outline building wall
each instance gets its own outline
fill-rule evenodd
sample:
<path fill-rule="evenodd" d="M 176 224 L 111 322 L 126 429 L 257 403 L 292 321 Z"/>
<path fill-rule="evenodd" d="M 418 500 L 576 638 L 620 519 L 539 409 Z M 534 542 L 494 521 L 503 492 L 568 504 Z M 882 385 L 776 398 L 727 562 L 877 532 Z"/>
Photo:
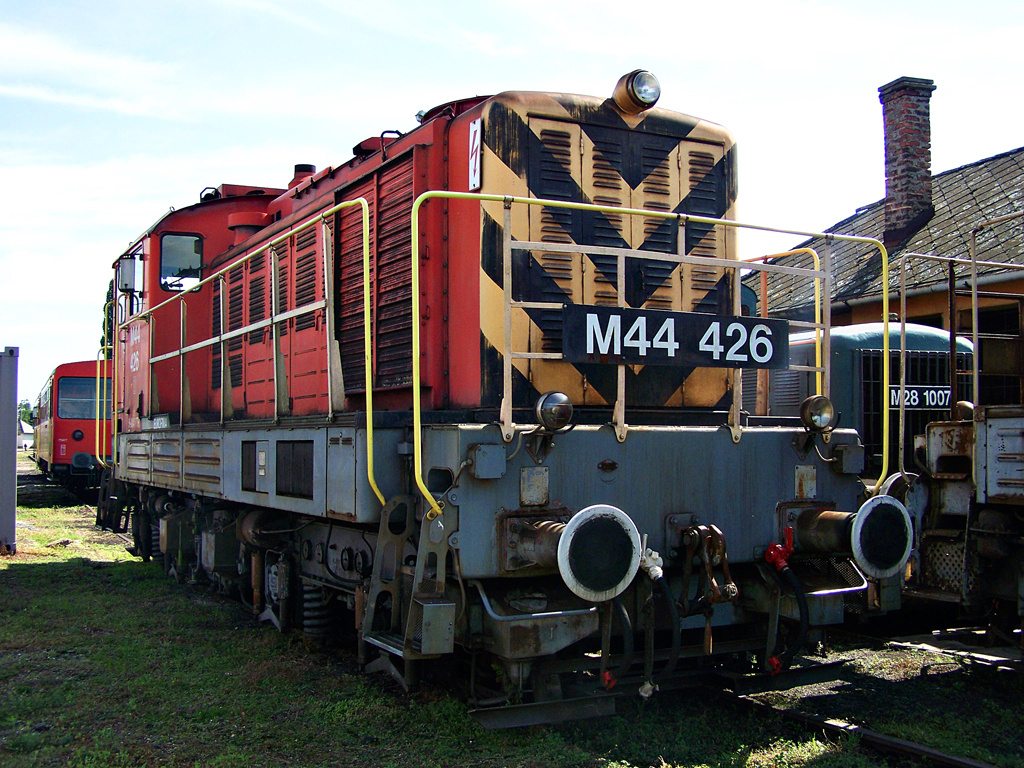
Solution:
<path fill-rule="evenodd" d="M 937 315 L 941 315 L 943 328 L 950 328 L 948 300 L 944 289 L 932 293 L 909 297 L 907 301 L 907 320 L 918 322 L 922 319 Z M 833 307 L 833 322 L 838 325 L 878 322 L 882 319 L 882 304 L 880 299 L 869 303 L 859 304 L 848 307 Z M 980 286 L 980 290 L 984 290 L 1024 294 L 1024 278 L 1000 283 Z M 1011 306 L 1012 302 L 994 298 L 986 298 L 979 301 L 979 308 L 990 308 L 1000 306 Z M 958 307 L 962 312 L 970 309 L 970 296 L 960 296 L 958 300 Z M 900 308 L 898 296 L 890 296 L 889 311 L 898 315 Z M 958 286 L 964 282 L 958 279 Z"/>

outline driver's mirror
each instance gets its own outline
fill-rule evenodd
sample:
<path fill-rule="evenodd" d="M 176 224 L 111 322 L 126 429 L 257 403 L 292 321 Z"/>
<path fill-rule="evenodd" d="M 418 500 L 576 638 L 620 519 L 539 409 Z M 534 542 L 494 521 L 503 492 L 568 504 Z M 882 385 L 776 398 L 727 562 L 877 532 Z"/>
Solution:
<path fill-rule="evenodd" d="M 119 292 L 129 293 L 135 291 L 135 280 L 136 260 L 131 257 L 119 259 L 116 270 L 118 287 Z"/>

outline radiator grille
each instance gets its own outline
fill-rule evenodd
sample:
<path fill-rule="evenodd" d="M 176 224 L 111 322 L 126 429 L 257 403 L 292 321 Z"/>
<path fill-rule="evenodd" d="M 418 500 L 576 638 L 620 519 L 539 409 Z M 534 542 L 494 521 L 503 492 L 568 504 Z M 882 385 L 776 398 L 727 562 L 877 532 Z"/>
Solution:
<path fill-rule="evenodd" d="M 861 383 L 860 388 L 862 423 L 858 425 L 865 448 L 870 470 L 881 471 L 882 435 L 882 350 L 862 350 L 861 355 Z M 949 387 L 948 352 L 928 351 L 912 351 L 907 353 L 906 384 Z M 910 409 L 905 410 L 906 425 L 905 436 L 905 464 L 908 469 L 913 468 L 913 438 L 915 434 L 923 434 L 928 422 L 949 420 L 949 407 L 924 410 Z M 887 472 L 893 472 L 898 464 L 898 449 L 899 429 L 898 408 L 893 408 L 890 414 L 890 466 Z M 900 381 L 900 351 L 890 352 L 890 385 L 898 385 Z M 967 373 L 958 376 L 958 389 L 962 399 L 970 390 L 970 377 Z M 962 371 L 971 366 L 971 355 L 964 353 L 957 353 L 957 370 Z"/>
<path fill-rule="evenodd" d="M 344 209 L 336 214 L 334 230 L 336 239 L 337 262 L 335 267 L 336 323 L 345 388 L 347 392 L 365 391 L 364 325 L 363 234 L 361 210 L 358 206 Z M 375 206 L 372 181 L 367 181 L 345 193 L 348 199 L 365 198 L 369 205 L 370 242 L 374 242 Z M 371 269 L 371 293 L 373 278 Z"/>
<path fill-rule="evenodd" d="M 408 224 L 414 198 L 413 156 L 411 155 L 345 192 L 345 199 L 366 198 L 369 205 L 371 256 L 371 313 L 376 347 L 374 352 L 376 365 L 375 386 L 385 388 L 407 387 L 412 381 L 411 319 L 412 305 L 411 280 L 411 234 Z M 339 217 L 336 272 L 338 283 L 337 331 L 346 391 L 365 391 L 365 375 L 363 329 L 363 275 L 361 215 L 357 207 L 342 211 Z"/>
<path fill-rule="evenodd" d="M 319 271 L 317 267 L 317 253 L 314 247 L 298 254 L 295 267 L 295 306 L 298 308 L 316 301 L 319 284 Z M 295 331 L 315 327 L 315 313 L 311 312 L 298 316 L 295 320 Z"/>
<path fill-rule="evenodd" d="M 967 556 L 966 582 L 964 581 L 965 557 L 965 542 L 939 539 L 933 537 L 925 540 L 922 544 L 921 578 L 924 586 L 957 595 L 966 587 L 966 598 L 974 595 L 978 587 L 977 578 L 977 561 L 972 552 Z"/>
<path fill-rule="evenodd" d="M 411 259 L 411 232 L 408 225 L 414 199 L 414 179 L 412 156 L 407 160 L 382 171 L 380 178 L 380 196 L 376 210 L 376 274 L 377 312 L 376 316 L 377 370 L 377 385 L 386 388 L 407 386 L 412 383 L 412 351 L 411 340 L 412 326 Z"/>
<path fill-rule="evenodd" d="M 248 268 L 250 276 L 249 291 L 248 324 L 252 324 L 263 320 L 267 317 L 267 281 L 265 253 L 261 253 L 250 260 Z M 263 342 L 267 329 L 261 329 L 250 332 L 248 336 L 249 344 L 258 344 Z"/>

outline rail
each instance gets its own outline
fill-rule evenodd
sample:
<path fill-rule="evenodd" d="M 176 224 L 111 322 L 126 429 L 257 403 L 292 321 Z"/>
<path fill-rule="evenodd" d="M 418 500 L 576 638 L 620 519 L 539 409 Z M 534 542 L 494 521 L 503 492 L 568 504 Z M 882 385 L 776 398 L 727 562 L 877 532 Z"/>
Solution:
<path fill-rule="evenodd" d="M 503 437 L 507 442 L 515 436 L 511 393 L 512 359 L 561 358 L 557 353 L 515 352 L 511 349 L 511 314 L 513 309 L 560 308 L 560 303 L 512 301 L 511 252 L 539 250 L 612 255 L 617 259 L 618 307 L 625 307 L 625 258 L 635 258 L 734 270 L 738 277 L 733 282 L 733 313 L 741 314 L 740 270 L 796 275 L 815 279 L 816 317 L 820 311 L 817 280 L 821 280 L 826 298 L 823 322 L 804 324 L 825 331 L 824 390 L 828 393 L 828 329 L 830 325 L 831 287 L 827 267 L 822 269 L 815 252 L 816 269 L 685 255 L 685 224 L 694 223 L 824 239 L 867 244 L 881 251 L 883 285 L 888 283 L 888 255 L 883 244 L 873 238 L 785 229 L 686 214 L 521 197 L 432 190 L 417 196 L 411 210 L 412 375 L 414 476 L 417 487 L 431 506 L 426 516 L 433 521 L 442 511 L 423 480 L 420 342 L 417 319 L 420 313 L 419 263 L 419 211 L 423 204 L 434 198 L 470 200 L 503 204 L 505 219 L 503 250 L 504 345 L 503 395 L 499 415 Z M 324 236 L 324 299 L 281 313 L 279 306 L 276 246 L 320 222 L 329 233 L 328 217 L 344 208 L 361 206 L 363 233 L 364 346 L 367 446 L 367 476 L 372 490 L 383 506 L 385 502 L 374 476 L 372 329 L 371 324 L 369 214 L 367 201 L 361 197 L 328 208 L 205 278 L 173 298 L 138 313 L 117 324 L 118 333 L 126 332 L 133 323 L 150 322 L 157 311 L 179 301 L 180 348 L 158 356 L 152 355 L 153 334 L 149 334 L 149 370 L 161 361 L 179 358 L 179 391 L 181 398 L 179 418 L 185 416 L 185 356 L 192 351 L 221 345 L 222 382 L 231 383 L 226 344 L 232 339 L 269 326 L 274 337 L 275 421 L 282 415 L 276 357 L 278 324 L 299 315 L 324 308 L 329 328 L 333 323 L 333 295 L 330 280 L 333 273 L 331 237 Z M 511 240 L 511 209 L 512 205 L 540 206 L 678 221 L 679 229 L 677 253 Z M 212 281 L 225 281 L 227 274 L 265 251 L 270 254 L 272 307 L 270 317 L 226 332 L 226 291 L 220 290 L 219 334 L 191 345 L 186 343 L 187 315 L 184 298 Z M 341 371 L 333 338 L 328 339 L 328 420 L 342 404 L 336 383 Z M 625 414 L 625 363 L 619 363 L 612 425 L 620 442 L 625 440 L 627 429 Z M 742 380 L 740 369 L 732 369 L 733 403 L 727 419 L 735 443 L 741 436 Z M 888 292 L 882 292 L 882 316 L 885 327 L 882 388 L 887 393 L 889 377 Z M 221 386 L 221 424 L 231 408 L 229 387 Z M 883 464 L 888 462 L 888 409 L 883 409 Z M 114 376 L 120 370 L 115 345 Z M 877 494 L 884 477 L 869 492 Z M 821 350 L 815 361 L 822 367 Z"/>
<path fill-rule="evenodd" d="M 790 321 L 791 326 L 809 327 L 815 329 L 815 366 L 793 365 L 789 367 L 794 370 L 815 372 L 816 393 L 830 396 L 830 312 L 823 318 L 821 303 L 821 278 L 814 278 L 815 313 L 813 322 Z M 788 251 L 749 258 L 743 262 L 763 261 L 804 254 L 812 255 L 816 271 L 823 271 L 819 255 L 813 248 L 798 248 Z M 769 317 L 767 280 L 768 272 L 762 271 L 760 275 L 761 301 L 761 317 Z M 760 403 L 763 389 L 759 369 L 758 388 L 758 402 Z M 763 414 L 759 406 L 757 410 L 759 415 L 766 415 L 767 406 Z M 827 263 L 823 272 L 831 273 Z M 824 354 L 822 348 L 823 344 L 824 336 Z M 825 362 L 823 366 L 823 353 Z"/>
<path fill-rule="evenodd" d="M 977 245 L 977 236 L 983 229 L 1013 220 L 1024 217 L 1024 212 L 1016 212 L 982 222 L 972 230 L 969 246 L 971 269 L 972 315 L 972 341 L 975 347 L 974 364 L 973 398 L 975 403 L 979 402 L 978 358 L 977 351 L 979 318 L 978 314 Z M 1024 269 L 1022 265 L 1000 263 L 1001 267 L 1018 270 Z"/>
<path fill-rule="evenodd" d="M 513 352 L 511 348 L 511 310 L 518 308 L 560 308 L 560 304 L 545 302 L 517 302 L 512 299 L 511 251 L 540 250 L 612 255 L 617 258 L 618 304 L 623 308 L 625 300 L 625 258 L 638 258 L 737 270 L 750 269 L 757 271 L 795 274 L 824 280 L 828 312 L 831 308 L 831 290 L 826 271 L 684 255 L 684 239 L 680 236 L 676 254 L 629 249 L 524 241 L 513 242 L 511 238 L 511 205 L 530 205 L 614 214 L 620 216 L 639 216 L 679 221 L 681 233 L 687 222 L 825 239 L 826 243 L 837 241 L 864 243 L 878 249 L 881 255 L 883 285 L 888 285 L 888 255 L 883 243 L 873 238 L 782 229 L 728 220 L 668 212 L 541 199 L 475 193 L 432 190 L 420 194 L 413 203 L 411 218 L 413 402 L 413 438 L 414 476 L 417 487 L 430 506 L 426 516 L 431 521 L 443 512 L 424 482 L 422 468 L 422 424 L 419 328 L 416 320 L 419 316 L 419 210 L 423 204 L 435 198 L 501 203 L 504 210 L 503 273 L 504 317 L 503 394 L 499 418 L 504 441 L 510 441 L 514 435 L 511 396 L 512 359 L 561 359 L 557 353 Z M 613 427 L 620 442 L 625 440 L 627 428 L 625 418 L 625 363 L 618 365 L 617 396 L 613 411 Z M 742 379 L 740 369 L 733 369 L 733 403 L 727 420 L 735 443 L 741 435 Z M 888 292 L 882 292 L 882 313 L 885 329 L 882 388 L 887 393 L 889 379 Z M 888 412 L 883 410 L 883 462 L 888 463 Z M 738 315 L 741 309 L 740 280 L 733 280 L 733 312 Z M 884 480 L 883 476 L 869 492 L 877 494 Z"/>
<path fill-rule="evenodd" d="M 900 282 L 900 327 L 901 347 L 900 351 L 899 440 L 898 467 L 903 481 L 910 482 L 905 469 L 906 353 L 906 305 L 907 299 L 905 262 L 913 258 L 947 264 L 952 272 L 957 265 L 970 266 L 972 329 L 972 397 L 975 404 L 980 403 L 980 357 L 978 346 L 979 305 L 977 267 L 987 267 L 1013 271 L 1024 271 L 1024 265 L 1004 262 L 978 261 L 976 251 L 976 235 L 985 228 L 1024 216 L 1024 211 L 983 222 L 972 230 L 970 242 L 968 259 L 924 253 L 908 252 L 899 256 L 898 263 Z M 952 293 L 953 278 L 951 274 L 950 317 L 950 354 L 951 388 L 954 384 L 953 371 L 955 356 L 955 297 Z M 956 404 L 950 402 L 951 408 Z M 976 461 L 971 465 L 977 467 Z"/>

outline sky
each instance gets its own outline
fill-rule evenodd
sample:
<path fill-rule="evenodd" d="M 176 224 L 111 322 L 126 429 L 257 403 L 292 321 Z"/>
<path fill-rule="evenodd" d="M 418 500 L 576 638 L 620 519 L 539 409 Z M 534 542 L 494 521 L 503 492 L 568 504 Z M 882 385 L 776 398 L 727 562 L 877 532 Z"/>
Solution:
<path fill-rule="evenodd" d="M 738 142 L 740 221 L 817 233 L 884 196 L 884 160 L 878 87 L 904 75 L 936 82 L 931 104 L 933 172 L 942 172 L 1024 145 L 1024 103 L 1018 91 L 1024 5 L 1018 2 L 748 0 L 611 2 L 604 0 L 519 0 L 514 3 L 316 0 L 88 0 L 0 0 L 0 269 L 7 278 L 0 310 L 0 347 L 19 347 L 18 399 L 33 400 L 58 363 L 96 358 L 101 333 L 102 309 L 112 263 L 134 239 L 168 210 L 196 203 L 203 188 L 229 183 L 286 187 L 295 164 L 341 165 L 359 141 L 390 129 L 410 130 L 417 112 L 450 100 L 516 89 L 609 96 L 619 76 L 637 67 L 654 71 L 663 86 L 660 106 L 725 125 Z M 778 235 L 743 235 L 740 257 L 785 250 L 803 238 Z"/>

